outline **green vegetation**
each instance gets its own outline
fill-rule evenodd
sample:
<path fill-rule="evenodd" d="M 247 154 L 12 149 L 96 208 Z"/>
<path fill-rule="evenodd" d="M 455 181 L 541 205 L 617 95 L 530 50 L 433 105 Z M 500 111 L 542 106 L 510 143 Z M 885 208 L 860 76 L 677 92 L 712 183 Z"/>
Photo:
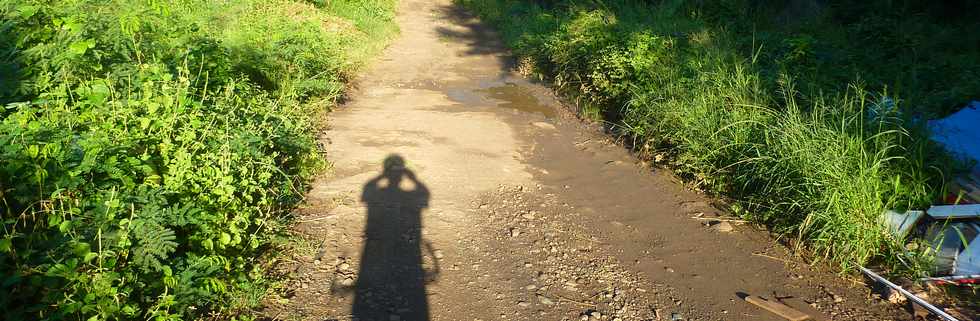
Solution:
<path fill-rule="evenodd" d="M 946 113 L 980 91 L 977 38 L 975 20 L 915 11 L 927 6 L 913 1 L 871 1 L 858 5 L 843 1 L 772 1 L 754 0 L 706 1 L 552 0 L 458 0 L 488 22 L 497 26 L 522 63 L 522 68 L 551 81 L 557 89 L 579 105 L 585 115 L 615 124 L 620 133 L 635 139 L 635 149 L 648 155 L 665 154 L 675 169 L 709 189 L 734 198 L 734 213 L 767 225 L 791 239 L 801 251 L 844 270 L 875 261 L 906 273 L 921 273 L 928 256 L 909 252 L 878 223 L 883 209 L 923 208 L 936 199 L 950 170 L 942 153 L 926 139 L 917 117 Z M 947 10 L 965 16 L 975 10 Z"/>
<path fill-rule="evenodd" d="M 396 31 L 393 21 L 394 0 L 335 0 L 310 3 L 288 0 L 258 1 L 146 0 L 0 0 L 0 161 L 0 212 L 4 221 L 0 242 L 0 303 L 6 319 L 96 320 L 228 318 L 243 317 L 263 296 L 269 284 L 260 255 L 269 251 L 282 229 L 289 210 L 301 197 L 309 178 L 324 166 L 314 138 L 320 117 L 341 94 L 346 79 L 368 57 L 378 52 Z"/>

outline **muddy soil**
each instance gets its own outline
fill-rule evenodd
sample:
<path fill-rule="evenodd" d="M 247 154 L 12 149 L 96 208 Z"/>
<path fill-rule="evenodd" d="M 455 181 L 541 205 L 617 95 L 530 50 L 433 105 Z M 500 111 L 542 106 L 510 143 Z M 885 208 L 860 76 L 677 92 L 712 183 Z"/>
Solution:
<path fill-rule="evenodd" d="M 267 301 L 264 316 L 282 320 L 783 320 L 740 299 L 741 293 L 779 299 L 822 320 L 907 320 L 911 315 L 871 294 L 866 285 L 804 265 L 762 229 L 731 220 L 709 198 L 688 189 L 667 170 L 653 168 L 638 160 L 596 128 L 578 121 L 547 88 L 530 82 L 511 71 L 515 66 L 496 34 L 448 0 L 402 0 L 397 19 L 403 33 L 370 68 L 359 77 L 348 102 L 332 115 L 321 139 L 334 168 L 315 182 L 305 205 L 299 209 L 296 230 L 302 241 L 279 268 L 289 276 L 285 289 Z"/>

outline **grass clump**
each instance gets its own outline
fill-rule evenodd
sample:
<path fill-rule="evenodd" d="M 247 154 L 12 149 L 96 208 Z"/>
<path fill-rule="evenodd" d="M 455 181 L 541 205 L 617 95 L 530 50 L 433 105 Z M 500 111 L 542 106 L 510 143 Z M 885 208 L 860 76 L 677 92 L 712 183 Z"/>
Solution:
<path fill-rule="evenodd" d="M 332 1 L 324 6 L 289 0 L 262 1 L 0 0 L 0 177 L 0 214 L 2 218 L 0 303 L 8 319 L 95 320 L 229 318 L 244 318 L 266 292 L 265 268 L 258 259 L 281 230 L 286 213 L 302 196 L 307 180 L 324 165 L 314 138 L 319 117 L 338 98 L 349 75 L 368 57 L 380 50 L 396 29 L 391 18 L 395 1 Z"/>
<path fill-rule="evenodd" d="M 778 24 L 778 15 L 793 4 L 763 5 L 764 1 L 694 2 L 671 1 L 526 1 L 504 0 L 482 1 L 458 0 L 498 28 L 517 55 L 543 77 L 551 80 L 558 90 L 578 103 L 584 114 L 615 124 L 620 133 L 636 138 L 635 148 L 644 153 L 669 154 L 672 167 L 711 190 L 734 198 L 734 213 L 769 225 L 774 231 L 790 237 L 802 252 L 846 270 L 875 261 L 905 273 L 924 273 L 919 256 L 905 251 L 900 241 L 890 236 L 878 218 L 885 209 L 926 208 L 941 193 L 942 178 L 949 170 L 940 151 L 926 139 L 921 123 L 913 120 L 913 115 L 940 114 L 949 110 L 951 101 L 965 103 L 964 95 L 977 93 L 976 81 L 960 83 L 948 92 L 932 91 L 940 84 L 907 75 L 910 50 L 895 49 L 892 44 L 866 39 L 856 44 L 844 44 L 854 39 L 843 36 L 860 27 L 864 36 L 878 32 L 893 35 L 888 23 L 868 24 L 882 17 L 869 11 L 867 20 L 858 19 L 836 28 L 832 38 L 815 32 L 839 19 L 841 10 L 859 10 L 834 2 L 802 24 Z M 925 37 L 928 30 L 965 28 L 914 16 L 919 26 L 910 37 Z M 959 63 L 941 66 L 914 65 L 913 71 L 933 68 L 960 80 Z M 957 51 L 941 51 L 951 57 L 978 57 L 975 47 Z M 887 88 L 899 88 L 908 100 L 897 99 Z M 843 45 L 839 51 L 823 43 Z M 822 45 L 808 48 L 803 40 Z M 927 47 L 942 41 L 919 44 Z M 882 6 L 892 2 L 872 1 Z"/>

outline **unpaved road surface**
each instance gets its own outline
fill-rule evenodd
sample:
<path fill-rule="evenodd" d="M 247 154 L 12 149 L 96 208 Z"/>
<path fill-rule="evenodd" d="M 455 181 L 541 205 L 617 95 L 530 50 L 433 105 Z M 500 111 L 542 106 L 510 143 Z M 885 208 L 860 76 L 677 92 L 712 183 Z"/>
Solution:
<path fill-rule="evenodd" d="M 906 313 L 871 296 L 864 285 L 812 269 L 793 258 L 765 232 L 751 226 L 705 219 L 725 215 L 707 198 L 686 188 L 666 170 L 651 169 L 597 130 L 569 115 L 546 87 L 530 83 L 512 71 L 511 59 L 495 34 L 448 0 L 403 0 L 397 18 L 403 33 L 358 80 L 348 102 L 332 115 L 321 140 L 335 168 L 316 182 L 299 212 L 297 232 L 305 241 L 282 268 L 290 277 L 285 291 L 268 302 L 264 314 L 272 319 L 301 320 L 782 320 L 741 300 L 739 293 L 778 298 L 823 320 L 908 320 Z"/>

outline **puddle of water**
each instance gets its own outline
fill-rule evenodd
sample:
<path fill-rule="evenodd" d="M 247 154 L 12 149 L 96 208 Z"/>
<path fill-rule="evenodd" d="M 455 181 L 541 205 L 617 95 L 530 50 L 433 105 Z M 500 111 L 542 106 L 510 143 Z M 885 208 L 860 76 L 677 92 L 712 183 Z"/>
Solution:
<path fill-rule="evenodd" d="M 495 104 L 499 107 L 511 109 L 523 112 L 540 114 L 548 118 L 552 118 L 556 117 L 556 112 L 553 106 L 542 103 L 530 89 L 517 83 L 494 81 L 492 82 L 483 82 L 476 90 L 464 87 L 448 88 L 443 90 L 446 95 L 452 100 L 467 105 L 476 105 Z"/>
<path fill-rule="evenodd" d="M 531 91 L 526 88 L 513 83 L 506 83 L 500 86 L 495 86 L 480 90 L 481 92 L 486 93 L 488 97 L 497 100 L 502 101 L 498 106 L 526 112 L 542 114 L 546 117 L 551 118 L 555 117 L 555 111 L 553 106 L 542 104 L 534 95 Z"/>
<path fill-rule="evenodd" d="M 486 99 L 478 92 L 472 90 L 468 88 L 449 88 L 444 91 L 448 98 L 453 101 L 466 105 L 480 105 L 486 103 Z"/>

